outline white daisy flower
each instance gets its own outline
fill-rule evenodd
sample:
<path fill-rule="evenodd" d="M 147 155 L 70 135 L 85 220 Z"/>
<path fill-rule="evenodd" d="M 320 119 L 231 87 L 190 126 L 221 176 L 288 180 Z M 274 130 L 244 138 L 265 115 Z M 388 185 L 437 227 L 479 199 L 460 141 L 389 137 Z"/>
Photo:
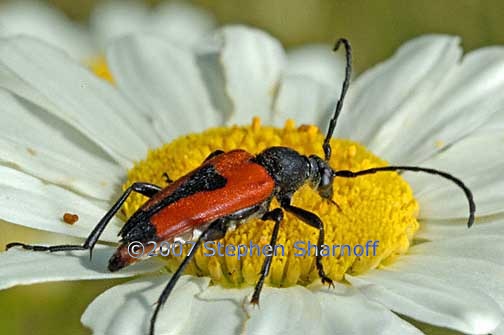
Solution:
<path fill-rule="evenodd" d="M 335 134 L 363 143 L 332 139 L 334 169 L 360 170 L 389 162 L 430 167 L 453 173 L 469 185 L 478 204 L 477 222 L 469 231 L 466 225 L 467 203 L 457 188 L 434 177 L 408 174 L 385 173 L 354 179 L 337 178 L 334 183 L 334 199 L 340 207 L 323 200 L 309 188 L 299 189 L 293 203 L 319 215 L 325 224 L 327 244 L 380 241 L 381 250 L 371 257 L 339 256 L 322 260 L 328 276 L 339 281 L 334 289 L 322 288 L 312 257 L 295 257 L 292 252 L 274 257 L 267 285 L 263 288 L 259 310 L 247 304 L 264 257 L 205 257 L 201 249 L 159 313 L 155 334 L 313 333 L 318 334 L 422 334 L 397 313 L 426 323 L 472 334 L 503 334 L 504 292 L 500 283 L 503 273 L 504 189 L 500 175 L 504 161 L 502 141 L 504 122 L 504 48 L 494 47 L 477 50 L 463 57 L 458 38 L 439 35 L 420 37 L 406 44 L 389 60 L 361 75 L 352 85 Z M 137 180 L 163 184 L 163 171 L 175 179 L 197 166 L 214 149 L 244 148 L 255 154 L 272 145 L 288 145 L 305 154 L 322 155 L 323 135 L 313 125 L 296 128 L 291 120 L 282 128 L 261 126 L 257 118 L 251 126 L 214 126 L 248 122 L 252 115 L 260 116 L 266 123 L 281 124 L 289 117 L 325 127 L 341 84 L 341 60 L 320 55 L 320 49 L 302 50 L 287 56 L 278 42 L 263 32 L 242 27 L 227 27 L 218 32 L 214 41 L 197 52 L 154 36 L 128 36 L 115 41 L 106 54 L 116 85 L 111 86 L 48 45 L 29 38 L 4 39 L 0 43 L 1 128 L 0 217 L 14 223 L 85 238 L 125 187 Z M 13 248 L 0 255 L 0 288 L 49 281 L 124 277 L 176 267 L 180 260 L 155 257 L 110 274 L 106 269 L 113 247 L 98 246 L 89 262 L 89 251 L 39 253 Z M 82 322 L 97 334 L 146 334 L 154 305 L 171 275 L 163 271 L 116 286 L 96 298 L 83 315 Z M 225 236 L 224 243 L 268 243 L 274 223 L 252 220 Z M 277 241 L 291 251 L 293 242 L 301 239 L 315 243 L 319 232 L 287 214 Z M 101 236 L 101 242 L 116 242 L 122 219 L 116 217 Z M 134 196 L 124 204 L 125 215 L 131 214 L 144 199 Z M 61 220 L 63 213 L 78 214 L 79 220 L 71 226 Z"/>
<path fill-rule="evenodd" d="M 216 27 L 215 19 L 209 12 L 185 2 L 162 3 L 154 8 L 148 8 L 144 2 L 131 0 L 112 0 L 99 2 L 93 10 L 89 19 L 89 26 L 84 26 L 76 22 L 72 21 L 57 9 L 44 2 L 28 0 L 26 1 L 12 1 L 0 5 L 0 36 L 19 35 L 26 35 L 35 37 L 61 48 L 75 59 L 87 64 L 95 65 L 103 53 L 108 43 L 113 39 L 129 33 L 142 32 L 159 34 L 183 44 L 191 45 Z"/>

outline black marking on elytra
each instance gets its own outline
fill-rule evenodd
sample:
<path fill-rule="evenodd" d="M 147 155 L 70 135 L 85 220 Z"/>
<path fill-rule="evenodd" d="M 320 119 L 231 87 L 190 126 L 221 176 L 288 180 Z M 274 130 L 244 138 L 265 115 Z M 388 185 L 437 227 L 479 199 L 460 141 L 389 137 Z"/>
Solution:
<path fill-rule="evenodd" d="M 223 187 L 227 184 L 227 179 L 218 173 L 214 166 L 210 164 L 201 167 L 188 177 L 186 181 L 179 186 L 171 195 L 165 197 L 152 206 L 145 210 L 140 209 L 131 216 L 119 233 L 122 238 L 122 242 L 143 241 L 147 241 L 154 240 L 156 236 L 156 229 L 150 221 L 151 217 L 164 208 L 182 199 L 197 193 L 207 191 L 212 191 Z"/>

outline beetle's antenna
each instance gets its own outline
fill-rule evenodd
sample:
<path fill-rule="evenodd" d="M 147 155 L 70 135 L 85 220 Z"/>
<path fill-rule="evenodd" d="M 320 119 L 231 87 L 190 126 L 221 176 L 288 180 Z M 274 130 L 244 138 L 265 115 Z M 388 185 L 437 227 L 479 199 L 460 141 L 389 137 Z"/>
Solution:
<path fill-rule="evenodd" d="M 348 40 L 344 38 L 340 38 L 336 43 L 332 51 L 338 51 L 340 44 L 344 43 L 346 54 L 346 60 L 345 77 L 343 83 L 342 88 L 339 99 L 335 108 L 334 115 L 330 121 L 329 128 L 324 141 L 323 146 L 326 161 L 329 161 L 331 154 L 330 138 L 331 139 L 340 113 L 343 105 L 343 101 L 349 86 L 352 69 L 352 51 L 351 46 Z"/>
<path fill-rule="evenodd" d="M 384 167 L 380 167 L 363 170 L 355 172 L 345 170 L 333 171 L 333 177 L 338 177 L 353 178 L 365 175 L 372 174 L 379 172 L 388 171 L 396 171 L 400 170 L 418 172 L 422 172 L 426 173 L 440 176 L 453 182 L 463 190 L 468 201 L 469 207 L 469 218 L 467 224 L 469 229 L 473 225 L 476 206 L 473 197 L 473 195 L 469 188 L 459 179 L 448 173 L 441 171 L 429 168 L 425 168 L 414 166 L 386 166 Z"/>

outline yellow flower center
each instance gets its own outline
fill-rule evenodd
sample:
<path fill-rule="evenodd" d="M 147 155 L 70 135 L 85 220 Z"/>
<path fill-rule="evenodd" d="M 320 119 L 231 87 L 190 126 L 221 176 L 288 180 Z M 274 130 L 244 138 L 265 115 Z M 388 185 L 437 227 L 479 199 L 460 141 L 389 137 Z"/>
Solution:
<path fill-rule="evenodd" d="M 413 236 L 419 227 L 416 217 L 419 209 L 411 189 L 401 176 L 394 172 L 385 172 L 353 179 L 339 178 L 334 179 L 334 200 L 340 207 L 322 198 L 308 185 L 301 187 L 293 196 L 293 204 L 317 214 L 324 222 L 326 250 L 322 262 L 327 275 L 334 280 L 342 280 L 345 273 L 359 274 L 387 263 L 407 251 Z M 159 185 L 166 185 L 162 175 L 165 171 L 174 180 L 197 168 L 210 153 L 218 149 L 226 151 L 239 148 L 255 154 L 271 146 L 287 146 L 305 155 L 314 154 L 323 157 L 322 144 L 324 137 L 316 126 L 303 126 L 296 128 L 293 121 L 288 121 L 283 129 L 261 125 L 257 117 L 250 126 L 218 127 L 201 133 L 184 136 L 149 152 L 146 159 L 137 163 L 128 173 L 128 181 L 123 185 L 123 190 L 136 181 L 150 182 Z M 287 212 L 281 225 L 277 243 L 283 247 L 276 249 L 267 281 L 274 286 L 306 285 L 318 278 L 313 246 L 308 256 L 308 242 L 316 246 L 319 231 L 309 226 Z M 200 247 L 186 273 L 208 276 L 216 283 L 226 286 L 255 285 L 265 256 L 263 251 L 259 257 L 255 249 L 238 259 L 237 251 L 229 253 L 222 249 L 223 256 L 207 256 L 213 252 Z M 330 164 L 336 170 L 348 169 L 354 171 L 387 165 L 385 161 L 373 155 L 360 144 L 348 140 L 331 139 L 333 154 Z M 274 222 L 251 219 L 233 231 L 229 231 L 223 239 L 219 241 L 222 245 L 244 245 L 250 248 L 251 243 L 262 247 L 269 244 Z M 137 194 L 130 197 L 123 207 L 124 215 L 131 216 L 147 198 Z M 168 257 L 168 267 L 173 271 L 181 261 L 183 257 Z M 274 200 L 270 208 L 278 208 L 278 203 Z M 378 241 L 376 248 L 372 249 L 373 241 Z"/>
<path fill-rule="evenodd" d="M 87 61 L 86 64 L 90 71 L 94 73 L 97 76 L 111 83 L 112 84 L 114 84 L 114 80 L 112 75 L 108 67 L 105 57 L 101 56 L 97 56 Z"/>

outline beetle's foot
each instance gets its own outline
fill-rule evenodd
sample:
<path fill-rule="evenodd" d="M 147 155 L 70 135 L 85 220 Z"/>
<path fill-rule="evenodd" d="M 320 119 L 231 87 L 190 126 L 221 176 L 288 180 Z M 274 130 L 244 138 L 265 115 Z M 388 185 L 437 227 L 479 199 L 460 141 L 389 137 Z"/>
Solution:
<path fill-rule="evenodd" d="M 255 307 L 260 308 L 259 301 L 259 297 L 255 297 L 255 296 L 250 300 L 250 304 L 255 308 Z"/>
<path fill-rule="evenodd" d="M 324 285 L 328 285 L 329 288 L 335 288 L 335 286 L 333 280 L 328 277 L 324 274 L 320 276 L 321 278 L 321 280 Z"/>

